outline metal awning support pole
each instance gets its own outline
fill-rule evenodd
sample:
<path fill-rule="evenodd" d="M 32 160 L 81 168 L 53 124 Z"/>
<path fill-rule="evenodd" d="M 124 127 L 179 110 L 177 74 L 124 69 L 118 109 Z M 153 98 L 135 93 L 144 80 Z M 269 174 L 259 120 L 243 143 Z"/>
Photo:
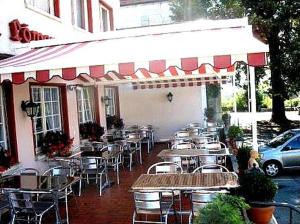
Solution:
<path fill-rule="evenodd" d="M 249 75 L 250 79 L 250 84 L 251 108 L 252 126 L 252 133 L 253 145 L 253 149 L 258 150 L 257 133 L 257 128 L 256 111 L 256 96 L 255 79 L 255 68 L 251 66 L 248 66 Z"/>

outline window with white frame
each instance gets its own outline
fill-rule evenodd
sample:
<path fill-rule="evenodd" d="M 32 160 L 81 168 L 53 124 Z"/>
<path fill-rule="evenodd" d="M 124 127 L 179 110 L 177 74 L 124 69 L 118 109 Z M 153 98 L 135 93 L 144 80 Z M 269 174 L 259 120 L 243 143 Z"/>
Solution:
<path fill-rule="evenodd" d="M 87 13 L 87 7 L 86 0 L 73 0 L 71 1 L 72 5 L 72 21 L 73 25 L 74 25 L 80 28 L 85 29 L 86 29 L 87 25 L 86 27 L 87 21 L 86 23 Z"/>
<path fill-rule="evenodd" d="M 109 98 L 108 102 L 107 102 L 105 107 L 106 113 L 106 115 L 115 116 L 116 114 L 116 89 L 114 88 L 109 87 L 105 87 L 105 96 Z"/>
<path fill-rule="evenodd" d="M 7 142 L 6 125 L 5 110 L 4 103 L 4 99 L 2 87 L 0 85 L 0 145 L 5 149 L 7 149 Z"/>
<path fill-rule="evenodd" d="M 43 11 L 52 15 L 56 14 L 55 13 L 54 6 L 54 0 L 27 0 L 25 1 L 27 5 L 37 9 Z"/>
<path fill-rule="evenodd" d="M 32 100 L 39 105 L 39 110 L 37 116 L 33 117 L 34 126 L 35 148 L 39 148 L 40 146 L 41 138 L 49 131 L 58 131 L 62 130 L 61 118 L 60 99 L 60 91 L 59 87 L 41 86 L 32 86 L 31 89 Z"/>
<path fill-rule="evenodd" d="M 80 125 L 82 123 L 90 122 L 94 121 L 94 96 L 94 91 L 93 87 L 84 87 L 77 89 L 77 97 L 78 111 L 79 121 Z"/>
<path fill-rule="evenodd" d="M 110 24 L 110 14 L 109 9 L 108 9 L 103 5 L 100 3 L 99 6 L 100 23 L 100 31 L 105 32 L 110 30 L 111 29 Z"/>

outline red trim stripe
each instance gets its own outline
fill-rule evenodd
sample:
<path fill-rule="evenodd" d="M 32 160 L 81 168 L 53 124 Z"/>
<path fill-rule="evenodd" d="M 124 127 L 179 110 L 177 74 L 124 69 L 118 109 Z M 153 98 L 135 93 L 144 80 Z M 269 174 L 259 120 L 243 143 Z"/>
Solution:
<path fill-rule="evenodd" d="M 144 77 L 147 78 L 151 78 L 151 76 L 149 72 L 145 69 L 141 68 L 140 70 Z"/>
<path fill-rule="evenodd" d="M 135 73 L 135 64 L 133 62 L 129 62 L 127 63 L 120 63 L 118 64 L 119 72 L 122 75 L 130 75 Z"/>
<path fill-rule="evenodd" d="M 12 73 L 12 82 L 15 84 L 20 84 L 26 81 L 25 80 L 24 72 L 18 72 L 16 73 Z"/>
<path fill-rule="evenodd" d="M 40 58 L 37 58 L 29 60 L 28 61 L 13 65 L 16 66 L 22 66 L 30 64 L 38 63 L 46 61 L 59 57 L 63 55 L 69 54 L 71 52 L 75 51 L 77 49 L 81 48 L 89 43 L 81 43 L 79 44 L 65 45 L 61 48 L 54 51 Z M 65 47 L 69 47 L 71 49 L 64 51 L 63 51 Z M 52 55 L 54 56 L 49 57 L 47 57 L 51 55 Z M 57 54 L 54 53 L 59 53 Z M 52 54 L 56 54 L 54 55 Z M 40 60 L 37 60 L 38 59 Z M 32 63 L 29 63 L 30 62 Z"/>
<path fill-rule="evenodd" d="M 92 5 L 91 0 L 87 0 L 87 6 L 88 22 L 88 31 L 92 33 L 93 33 L 93 22 L 92 9 Z"/>
<path fill-rule="evenodd" d="M 63 68 L 62 71 L 62 78 L 66 80 L 72 80 L 76 78 L 76 68 L 72 67 L 74 68 Z"/>
<path fill-rule="evenodd" d="M 247 54 L 247 60 L 249 65 L 252 66 L 262 66 L 266 65 L 266 60 L 265 53 L 261 52 L 263 53 L 251 53 Z"/>
<path fill-rule="evenodd" d="M 54 14 L 56 17 L 60 17 L 60 0 L 54 0 Z"/>
<path fill-rule="evenodd" d="M 28 55 L 31 54 L 32 54 L 38 50 L 36 49 L 32 49 L 34 50 L 31 50 L 23 54 L 11 57 L 6 59 L 0 60 L 0 67 L 2 67 L 6 65 L 6 63 L 15 61 L 15 60 Z"/>
<path fill-rule="evenodd" d="M 220 56 L 216 56 L 212 57 L 214 58 L 214 67 L 219 68 L 226 68 L 231 66 L 231 55 L 218 55 Z"/>
<path fill-rule="evenodd" d="M 205 74 L 206 72 L 206 65 L 204 64 L 202 64 L 198 69 L 199 74 Z"/>
<path fill-rule="evenodd" d="M 169 68 L 169 72 L 170 72 L 172 76 L 178 76 L 179 75 L 175 66 L 170 66 Z"/>
<path fill-rule="evenodd" d="M 190 75 L 192 70 L 193 71 L 197 69 L 198 67 L 198 59 L 197 57 L 193 57 L 191 58 L 182 58 L 181 61 L 181 66 L 182 70 L 183 70 L 187 72 L 189 72 Z"/>
<path fill-rule="evenodd" d="M 49 81 L 50 77 L 49 79 L 49 70 L 39 70 L 41 71 L 36 71 L 36 80 L 40 82 L 44 82 Z"/>
<path fill-rule="evenodd" d="M 89 66 L 90 76 L 93 78 L 100 78 L 104 76 L 105 74 L 104 69 L 104 65 L 95 65 L 93 66 Z"/>
<path fill-rule="evenodd" d="M 159 74 L 159 76 L 163 76 L 160 74 L 166 70 L 166 60 L 152 60 L 154 61 L 150 61 L 149 64 L 149 70 L 150 72 Z"/>

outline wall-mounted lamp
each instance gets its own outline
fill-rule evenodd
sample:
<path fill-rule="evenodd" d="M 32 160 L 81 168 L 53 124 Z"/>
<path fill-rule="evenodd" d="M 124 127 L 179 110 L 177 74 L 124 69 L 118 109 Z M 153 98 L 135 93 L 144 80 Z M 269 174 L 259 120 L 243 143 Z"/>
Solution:
<path fill-rule="evenodd" d="M 173 95 L 170 91 L 167 95 L 167 98 L 169 102 L 172 102 L 173 98 Z"/>
<path fill-rule="evenodd" d="M 21 107 L 22 111 L 26 112 L 27 116 L 31 118 L 32 118 L 37 115 L 38 111 L 38 109 L 39 105 L 30 100 L 31 101 L 22 101 L 21 103 Z"/>
<path fill-rule="evenodd" d="M 82 86 L 78 84 L 69 84 L 71 85 L 67 85 L 67 89 L 71 91 L 75 90 L 79 90 Z"/>
<path fill-rule="evenodd" d="M 105 106 L 109 106 L 109 102 L 111 99 L 111 98 L 107 96 L 103 96 L 102 95 L 101 100 L 103 104 L 104 102 Z"/>

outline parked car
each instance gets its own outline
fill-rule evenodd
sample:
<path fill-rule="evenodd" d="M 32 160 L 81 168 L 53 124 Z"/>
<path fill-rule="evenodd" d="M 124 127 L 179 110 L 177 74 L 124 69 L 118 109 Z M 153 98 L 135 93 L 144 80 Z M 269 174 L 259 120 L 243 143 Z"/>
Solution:
<path fill-rule="evenodd" d="M 291 129 L 279 135 L 266 144 L 259 147 L 258 151 L 259 151 L 264 172 L 269 176 L 275 176 L 279 174 L 282 169 L 291 169 L 300 168 L 300 129 Z"/>

